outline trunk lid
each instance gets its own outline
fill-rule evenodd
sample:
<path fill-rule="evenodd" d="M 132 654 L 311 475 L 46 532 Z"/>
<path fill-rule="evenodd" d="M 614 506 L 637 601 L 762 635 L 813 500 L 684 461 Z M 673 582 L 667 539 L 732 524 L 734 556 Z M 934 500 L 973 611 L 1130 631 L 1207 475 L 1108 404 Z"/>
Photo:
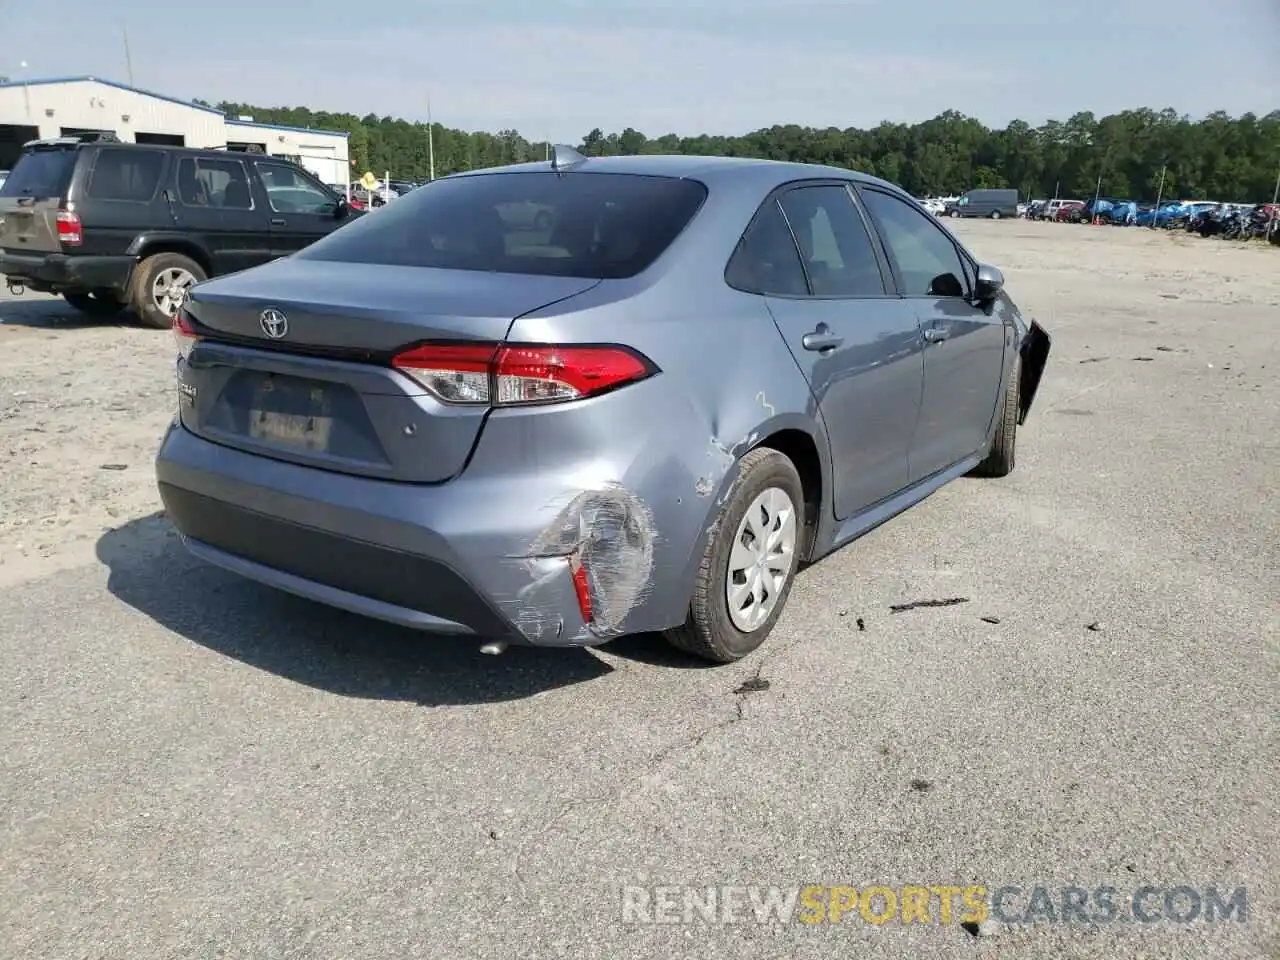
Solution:
<path fill-rule="evenodd" d="M 341 472 L 409 482 L 440 483 L 458 474 L 468 460 L 489 410 L 487 405 L 444 404 L 413 379 L 391 368 L 392 355 L 422 341 L 502 341 L 516 317 L 590 289 L 597 280 L 289 259 L 201 284 L 192 290 L 185 311 L 199 337 L 180 370 L 180 413 L 184 426 L 209 440 L 267 456 Z"/>

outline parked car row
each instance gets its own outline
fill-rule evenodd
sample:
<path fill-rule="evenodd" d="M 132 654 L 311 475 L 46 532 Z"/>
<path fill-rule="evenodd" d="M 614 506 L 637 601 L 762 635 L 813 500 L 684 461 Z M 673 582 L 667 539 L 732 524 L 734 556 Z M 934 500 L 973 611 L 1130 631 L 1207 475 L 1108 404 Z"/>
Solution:
<path fill-rule="evenodd" d="M 1185 222 L 1184 229 L 1204 237 L 1214 236 L 1230 240 L 1268 239 L 1274 244 L 1280 245 L 1280 205 L 1272 204 L 1243 205 L 1237 204 L 1220 204 L 1201 211 Z"/>
<path fill-rule="evenodd" d="M 1169 201 L 1159 205 L 1109 197 L 1098 197 L 1087 201 L 1061 199 L 1032 201 L 1028 214 L 1029 219 L 1071 223 L 1153 227 L 1165 229 L 1186 229 L 1207 236 L 1213 235 L 1255 237 L 1263 237 L 1274 231 L 1275 213 L 1273 204 L 1234 204 L 1195 200 Z"/>

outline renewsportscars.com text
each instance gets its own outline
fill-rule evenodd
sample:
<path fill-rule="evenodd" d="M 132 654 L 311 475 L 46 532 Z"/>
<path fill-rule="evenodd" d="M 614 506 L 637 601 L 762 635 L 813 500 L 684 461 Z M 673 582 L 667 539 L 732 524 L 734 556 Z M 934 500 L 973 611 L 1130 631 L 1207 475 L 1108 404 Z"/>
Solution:
<path fill-rule="evenodd" d="M 1245 887 L 1223 890 L 1182 885 L 1168 887 L 1144 886 L 1128 889 L 1103 886 L 1091 889 L 1077 886 L 995 887 L 970 884 L 896 885 L 874 884 L 860 887 L 815 885 L 799 887 L 761 886 L 627 886 L 622 889 L 622 918 L 624 923 L 667 924 L 803 923 L 808 924 L 864 923 L 877 926 L 892 922 L 903 924 L 980 924 L 990 920 L 1007 924 L 1035 923 L 1098 924 L 1129 921 L 1141 924 L 1246 921 L 1248 895 Z"/>

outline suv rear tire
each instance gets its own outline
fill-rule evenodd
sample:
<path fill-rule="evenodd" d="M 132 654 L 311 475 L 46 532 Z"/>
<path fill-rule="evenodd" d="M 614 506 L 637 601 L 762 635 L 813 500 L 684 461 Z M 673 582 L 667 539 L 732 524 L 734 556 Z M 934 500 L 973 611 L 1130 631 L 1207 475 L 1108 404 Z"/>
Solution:
<path fill-rule="evenodd" d="M 696 577 L 687 622 L 664 633 L 671 645 L 708 661 L 729 664 L 746 656 L 764 643 L 785 606 L 799 563 L 805 535 L 803 486 L 794 464 L 780 452 L 764 447 L 750 451 L 740 460 L 738 481 L 733 494 L 718 514 Z M 729 596 L 734 571 L 730 567 L 740 567 L 744 579 L 735 586 L 744 598 L 739 609 L 730 611 Z M 762 558 L 759 564 L 747 564 L 739 558 L 735 563 L 735 548 L 750 533 L 753 545 L 743 544 L 742 557 L 749 553 Z M 760 533 L 766 534 L 763 548 L 754 546 Z M 780 584 L 772 574 L 784 569 Z M 756 569 L 755 587 L 748 586 Z M 777 590 L 775 597 L 768 597 L 769 590 Z M 754 596 L 761 590 L 765 597 Z"/>
<path fill-rule="evenodd" d="M 91 293 L 64 293 L 63 297 L 67 303 L 78 311 L 88 316 L 105 318 L 117 316 L 126 306 L 110 291 L 95 291 Z"/>
<path fill-rule="evenodd" d="M 179 291 L 185 296 L 185 292 L 193 285 L 208 278 L 202 267 L 190 258 L 178 253 L 164 252 L 147 257 L 135 268 L 131 291 L 130 301 L 144 326 L 160 329 L 170 329 L 176 307 L 168 311 L 166 304 L 172 305 Z"/>

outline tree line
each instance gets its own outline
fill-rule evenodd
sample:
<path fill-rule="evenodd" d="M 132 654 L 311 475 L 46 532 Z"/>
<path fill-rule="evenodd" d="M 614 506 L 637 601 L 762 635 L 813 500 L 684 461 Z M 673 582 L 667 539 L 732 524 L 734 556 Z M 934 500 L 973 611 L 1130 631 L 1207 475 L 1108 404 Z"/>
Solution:
<path fill-rule="evenodd" d="M 917 196 L 954 195 L 978 187 L 1014 187 L 1022 197 L 1092 197 L 1100 182 L 1102 195 L 1154 201 L 1164 169 L 1164 196 L 1246 203 L 1271 201 L 1280 170 L 1280 109 L 1260 117 L 1249 112 L 1237 117 L 1218 111 L 1196 121 L 1175 111 L 1144 108 L 1098 117 L 1088 111 L 1033 127 L 1020 120 L 998 130 L 953 110 L 917 124 L 884 122 L 871 129 L 779 125 L 738 136 L 661 136 L 653 139 L 630 127 L 613 134 L 594 128 L 575 147 L 588 156 L 651 154 L 722 155 L 817 163 L 855 169 L 889 180 Z M 354 173 L 390 171 L 393 178 L 427 179 L 431 166 L 426 124 L 388 117 L 222 103 L 217 106 L 231 116 L 252 115 L 256 121 L 347 132 Z M 545 158 L 547 143 L 527 140 L 516 131 L 470 132 L 433 124 L 434 175 Z"/>

